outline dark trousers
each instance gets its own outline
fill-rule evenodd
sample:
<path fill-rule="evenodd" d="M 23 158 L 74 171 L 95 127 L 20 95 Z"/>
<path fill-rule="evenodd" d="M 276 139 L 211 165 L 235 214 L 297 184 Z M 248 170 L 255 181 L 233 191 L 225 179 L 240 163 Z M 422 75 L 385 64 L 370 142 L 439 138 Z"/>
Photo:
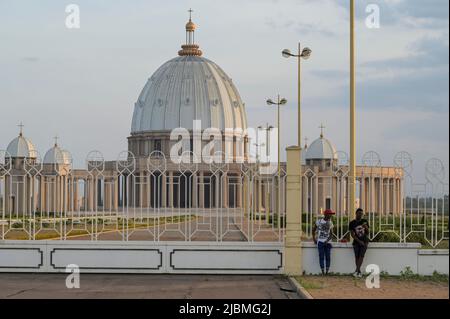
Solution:
<path fill-rule="evenodd" d="M 331 263 L 331 249 L 332 247 L 330 243 L 326 244 L 322 242 L 318 242 L 319 257 L 319 261 L 321 269 L 324 270 L 326 267 L 327 271 L 330 267 Z"/>

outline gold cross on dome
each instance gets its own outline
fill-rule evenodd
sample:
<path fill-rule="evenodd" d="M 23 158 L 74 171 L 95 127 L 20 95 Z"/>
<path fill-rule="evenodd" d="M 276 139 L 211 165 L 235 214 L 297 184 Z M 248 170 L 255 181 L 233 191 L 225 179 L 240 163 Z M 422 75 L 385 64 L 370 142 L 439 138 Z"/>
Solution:
<path fill-rule="evenodd" d="M 23 132 L 23 128 L 24 126 L 22 122 L 19 122 L 21 123 L 17 126 L 20 128 L 20 136 L 22 136 Z"/>
<path fill-rule="evenodd" d="M 59 138 L 57 134 L 54 138 L 55 142 L 55 146 L 59 145 L 58 144 L 57 145 L 58 141 Z"/>
<path fill-rule="evenodd" d="M 318 127 L 321 129 L 321 134 L 320 135 L 322 139 L 324 135 L 323 136 L 323 131 L 326 127 L 322 124 Z"/>
<path fill-rule="evenodd" d="M 189 13 L 189 20 L 191 20 L 192 16 L 193 9 L 192 11 L 191 7 L 188 11 Z"/>

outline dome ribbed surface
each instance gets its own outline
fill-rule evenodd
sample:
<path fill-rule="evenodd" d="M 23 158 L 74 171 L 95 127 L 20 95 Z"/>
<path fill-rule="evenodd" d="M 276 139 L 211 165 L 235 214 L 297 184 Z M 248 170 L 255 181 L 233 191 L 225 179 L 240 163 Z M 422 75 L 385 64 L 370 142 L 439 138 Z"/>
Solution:
<path fill-rule="evenodd" d="M 156 131 L 169 131 L 179 127 L 192 129 L 194 120 L 202 120 L 202 129 L 215 128 L 222 130 L 226 128 L 237 128 L 246 129 L 247 123 L 245 109 L 239 94 L 231 79 L 226 74 L 217 64 L 205 58 L 197 56 L 181 56 L 168 61 L 157 70 L 148 81 L 142 91 L 135 105 L 132 122 L 131 133 L 136 133 Z"/>

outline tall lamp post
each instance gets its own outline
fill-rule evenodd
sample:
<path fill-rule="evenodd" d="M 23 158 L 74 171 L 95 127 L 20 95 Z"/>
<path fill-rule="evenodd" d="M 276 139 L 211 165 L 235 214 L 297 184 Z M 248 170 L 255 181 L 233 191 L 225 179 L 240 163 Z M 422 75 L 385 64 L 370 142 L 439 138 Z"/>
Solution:
<path fill-rule="evenodd" d="M 312 50 L 308 48 L 307 47 L 302 50 L 301 48 L 301 44 L 299 42 L 298 49 L 298 54 L 292 54 L 290 50 L 286 49 L 282 51 L 282 55 L 286 58 L 295 57 L 298 59 L 298 121 L 297 125 L 298 133 L 298 140 L 297 144 L 301 147 L 302 138 L 301 137 L 301 60 L 302 58 L 306 60 L 310 58 L 312 53 Z"/>
<path fill-rule="evenodd" d="M 268 160 L 270 153 L 270 132 L 273 128 L 273 126 L 271 126 L 267 123 L 266 122 L 266 127 L 260 126 L 259 125 L 258 130 L 261 130 L 265 132 L 266 138 L 266 143 L 264 144 L 266 148 L 266 157 Z M 268 203 L 267 202 L 265 206 L 266 210 L 266 224 L 269 224 L 269 221 L 270 211 Z M 268 196 L 269 192 L 268 187 L 267 189 L 267 194 L 264 195 L 266 200 L 266 196 Z"/>
<path fill-rule="evenodd" d="M 302 119 L 301 112 L 301 60 L 304 59 L 306 60 L 310 58 L 312 51 L 310 48 L 306 47 L 302 50 L 300 42 L 298 45 L 298 54 L 292 54 L 290 50 L 286 49 L 282 51 L 282 56 L 286 58 L 295 57 L 298 61 L 298 121 L 297 125 L 298 133 L 297 139 L 298 139 L 297 143 L 300 148 L 300 176 L 302 176 L 302 166 L 301 168 L 302 162 L 301 160 L 302 156 L 302 141 L 301 126 L 302 128 L 301 119 Z M 299 190 L 300 202 L 300 210 L 301 210 L 300 214 L 302 214 L 303 206 L 303 202 L 302 180 L 301 178 Z"/>
<path fill-rule="evenodd" d="M 260 127 L 258 127 L 258 129 L 256 133 L 256 143 L 254 143 L 254 145 L 256 148 L 256 156 L 257 172 L 260 173 L 260 155 L 261 147 L 265 146 L 265 144 L 259 142 L 259 135 Z M 261 179 L 257 185 L 258 189 L 258 213 L 260 214 L 262 209 L 261 205 L 262 193 L 262 181 Z"/>
<path fill-rule="evenodd" d="M 259 173 L 259 169 L 261 160 L 260 161 L 261 153 L 261 147 L 265 146 L 265 144 L 259 142 L 259 132 L 262 128 L 263 127 L 259 126 L 257 131 L 256 134 L 256 143 L 252 144 L 256 147 L 256 159 L 258 170 Z"/>
<path fill-rule="evenodd" d="M 276 105 L 277 107 L 277 117 L 278 137 L 278 176 L 280 176 L 281 168 L 280 156 L 281 152 L 280 153 L 281 147 L 281 138 L 280 140 L 281 134 L 281 126 L 280 111 L 280 107 L 283 105 L 287 104 L 287 100 L 285 98 L 281 98 L 279 94 L 277 97 L 277 102 L 274 102 L 271 98 L 266 101 L 268 106 L 271 106 Z"/>
<path fill-rule="evenodd" d="M 355 80 L 356 76 L 355 57 L 355 0 L 350 0 L 350 172 L 349 181 L 350 201 L 349 214 L 355 214 L 356 186 L 356 141 L 355 130 L 356 132 L 355 124 L 356 102 L 356 87 Z"/>
<path fill-rule="evenodd" d="M 273 128 L 273 126 L 272 126 L 267 123 L 266 122 L 266 127 L 260 126 L 257 128 L 260 130 L 265 131 L 266 137 L 266 145 L 265 143 L 266 149 L 266 157 L 269 157 L 270 153 L 270 132 Z"/>
<path fill-rule="evenodd" d="M 276 105 L 277 107 L 277 116 L 278 138 L 278 146 L 277 144 L 278 150 L 278 166 L 277 170 L 278 180 L 278 219 L 280 219 L 281 213 L 281 163 L 280 159 L 281 149 L 281 126 L 280 111 L 280 107 L 287 104 L 287 100 L 285 98 L 281 98 L 279 94 L 277 97 L 277 102 L 274 102 L 271 98 L 266 101 L 268 106 L 271 106 Z"/>

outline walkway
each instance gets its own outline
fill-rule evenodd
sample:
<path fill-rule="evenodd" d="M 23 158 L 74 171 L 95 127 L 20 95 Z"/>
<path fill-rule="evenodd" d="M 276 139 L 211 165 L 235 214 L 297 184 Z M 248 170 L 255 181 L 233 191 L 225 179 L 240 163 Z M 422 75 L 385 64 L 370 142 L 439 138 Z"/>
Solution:
<path fill-rule="evenodd" d="M 80 281 L 80 289 L 67 289 L 65 285 L 66 274 L 0 274 L 0 298 L 30 298 L 34 299 L 53 298 L 87 298 L 91 299 L 100 298 L 167 299 L 299 299 L 298 295 L 292 291 L 293 289 L 286 278 L 279 276 L 258 276 L 252 275 L 246 276 L 226 275 L 139 275 L 81 274 Z"/>

